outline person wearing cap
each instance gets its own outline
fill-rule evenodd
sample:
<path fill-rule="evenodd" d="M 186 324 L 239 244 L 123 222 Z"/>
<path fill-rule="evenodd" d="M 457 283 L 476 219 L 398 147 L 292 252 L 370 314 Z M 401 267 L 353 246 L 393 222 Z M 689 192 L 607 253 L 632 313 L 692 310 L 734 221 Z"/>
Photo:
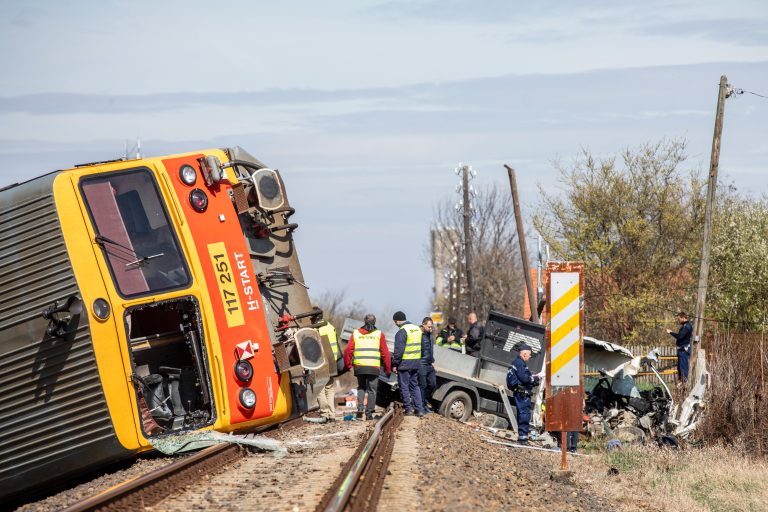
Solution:
<path fill-rule="evenodd" d="M 677 357 L 677 372 L 679 381 L 682 385 L 686 385 L 689 369 L 689 360 L 691 353 L 692 326 L 688 320 L 688 316 L 685 312 L 681 311 L 675 316 L 680 327 L 677 333 L 669 329 L 665 331 L 676 339 Z"/>
<path fill-rule="evenodd" d="M 533 388 L 539 385 L 541 378 L 532 375 L 527 365 L 527 361 L 531 358 L 532 352 L 531 347 L 524 343 L 517 346 L 518 356 L 513 362 L 507 373 L 507 387 L 513 391 L 513 396 L 516 408 L 518 429 L 518 440 L 519 444 L 526 445 L 528 444 L 531 415 L 531 398 L 533 394 Z"/>
<path fill-rule="evenodd" d="M 460 352 L 462 349 L 461 340 L 463 336 L 463 331 L 456 326 L 457 321 L 455 317 L 449 317 L 446 327 L 441 329 L 436 339 L 436 344 L 440 346 Z"/>
<path fill-rule="evenodd" d="M 366 396 L 365 415 L 367 420 L 372 420 L 375 405 L 379 374 L 382 367 L 388 378 L 391 372 L 391 366 L 390 355 L 384 334 L 375 327 L 376 317 L 372 314 L 367 314 L 364 318 L 364 325 L 352 332 L 344 354 L 344 362 L 347 369 L 354 367 L 354 373 L 357 378 L 358 385 L 357 406 L 357 419 L 362 419 Z"/>
<path fill-rule="evenodd" d="M 419 385 L 418 375 L 421 364 L 421 353 L 422 329 L 406 320 L 406 315 L 401 311 L 397 311 L 393 316 L 393 320 L 398 328 L 395 338 L 393 361 L 398 377 L 398 384 L 400 388 L 406 417 L 415 414 L 420 417 L 426 414 L 423 405 L 423 399 Z"/>

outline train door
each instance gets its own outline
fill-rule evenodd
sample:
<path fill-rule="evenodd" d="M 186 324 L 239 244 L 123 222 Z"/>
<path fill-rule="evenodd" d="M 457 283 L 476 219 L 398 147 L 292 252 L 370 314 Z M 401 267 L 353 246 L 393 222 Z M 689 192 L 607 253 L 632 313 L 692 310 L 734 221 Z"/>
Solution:
<path fill-rule="evenodd" d="M 131 356 L 132 373 L 131 378 L 134 383 L 143 432 L 148 437 L 161 434 L 201 428 L 213 424 L 215 418 L 205 346 L 202 336 L 200 310 L 195 297 L 188 296 L 134 307 L 127 310 L 125 316 L 125 324 Z"/>

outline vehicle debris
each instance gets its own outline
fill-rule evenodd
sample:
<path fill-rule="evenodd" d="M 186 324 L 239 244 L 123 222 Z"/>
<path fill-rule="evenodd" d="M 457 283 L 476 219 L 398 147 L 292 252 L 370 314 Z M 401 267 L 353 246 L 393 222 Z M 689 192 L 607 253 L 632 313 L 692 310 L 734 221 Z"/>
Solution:
<path fill-rule="evenodd" d="M 692 389 L 679 409 L 675 408 L 675 419 L 672 423 L 676 426 L 674 435 L 681 439 L 687 439 L 696 427 L 705 405 L 704 398 L 707 390 L 710 384 L 710 375 L 706 368 L 706 352 L 699 348 L 695 368 L 695 374 L 691 381 L 694 383 Z"/>
<path fill-rule="evenodd" d="M 556 449 L 535 446 L 527 445 L 523 445 L 515 443 L 511 443 L 500 441 L 498 441 L 487 436 L 481 436 L 482 440 L 488 443 L 501 445 L 513 448 L 517 448 L 550 452 L 560 454 L 560 450 Z M 581 454 L 572 452 L 568 452 L 568 455 L 583 456 L 587 456 L 587 454 Z"/>
<path fill-rule="evenodd" d="M 176 434 L 172 434 L 151 440 L 153 447 L 162 453 L 168 455 L 173 455 L 197 450 L 225 442 L 247 446 L 263 451 L 269 451 L 274 452 L 275 456 L 285 456 L 289 452 L 281 442 L 263 436 L 251 434 L 244 435 L 228 434 L 215 431 L 199 431 Z"/>
<path fill-rule="evenodd" d="M 643 445 L 651 441 L 663 446 L 677 448 L 680 440 L 673 434 L 675 424 L 671 419 L 673 408 L 673 397 L 668 387 L 654 367 L 658 362 L 658 350 L 652 350 L 646 357 L 635 357 L 611 370 L 599 369 L 601 377 L 591 391 L 587 393 L 585 404 L 585 412 L 589 419 L 587 431 L 591 437 L 606 436 L 631 445 Z M 658 384 L 651 389 L 640 391 L 634 379 L 642 367 L 648 367 L 658 380 Z"/>

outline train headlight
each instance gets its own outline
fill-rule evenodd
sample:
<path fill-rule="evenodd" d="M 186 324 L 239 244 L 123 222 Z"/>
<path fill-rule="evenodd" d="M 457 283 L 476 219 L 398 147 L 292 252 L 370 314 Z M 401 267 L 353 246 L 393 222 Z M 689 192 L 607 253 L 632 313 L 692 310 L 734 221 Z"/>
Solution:
<path fill-rule="evenodd" d="M 244 360 L 242 361 L 238 361 L 235 365 L 235 374 L 237 378 L 241 381 L 246 382 L 250 381 L 253 375 L 253 368 L 250 362 Z"/>
<path fill-rule="evenodd" d="M 256 394 L 252 389 L 248 388 L 243 388 L 239 394 L 239 399 L 242 406 L 248 409 L 254 408 L 256 403 Z"/>
<path fill-rule="evenodd" d="M 101 320 L 105 320 L 109 318 L 111 312 L 109 303 L 105 299 L 101 298 L 97 298 L 93 303 L 92 309 L 93 313 L 97 318 Z"/>
<path fill-rule="evenodd" d="M 191 186 L 195 184 L 197 176 L 195 169 L 189 165 L 183 165 L 179 171 L 179 176 L 182 182 L 187 185 Z"/>
<path fill-rule="evenodd" d="M 251 180 L 255 188 L 259 207 L 267 211 L 271 211 L 283 207 L 285 200 L 279 177 L 276 171 L 264 168 L 254 172 L 251 176 Z"/>
<path fill-rule="evenodd" d="M 266 174 L 261 176 L 258 182 L 259 191 L 263 197 L 271 201 L 275 200 L 279 196 L 280 192 L 280 187 L 275 176 L 271 174 Z"/>
<path fill-rule="evenodd" d="M 190 192 L 189 199 L 190 204 L 195 211 L 199 212 L 203 212 L 207 209 L 208 203 L 208 198 L 206 194 L 202 189 L 196 188 Z"/>

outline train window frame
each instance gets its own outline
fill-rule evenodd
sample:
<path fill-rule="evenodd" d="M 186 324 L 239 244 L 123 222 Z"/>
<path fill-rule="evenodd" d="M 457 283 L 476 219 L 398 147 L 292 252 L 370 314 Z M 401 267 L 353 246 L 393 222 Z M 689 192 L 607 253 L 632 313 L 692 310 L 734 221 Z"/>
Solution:
<path fill-rule="evenodd" d="M 134 299 L 174 291 L 187 289 L 193 284 L 193 276 L 186 256 L 182 248 L 176 228 L 169 213 L 167 202 L 162 194 L 156 178 L 152 170 L 145 166 L 118 171 L 95 173 L 80 177 L 78 184 L 79 192 L 89 217 L 90 224 L 97 237 L 102 237 L 99 244 L 114 287 L 120 297 L 127 299 Z M 110 184 L 112 179 L 130 175 L 141 175 L 147 176 L 148 188 L 144 192 L 151 191 L 155 196 L 146 200 L 155 202 L 155 213 L 160 215 L 155 218 L 155 223 L 159 219 L 167 229 L 166 246 L 173 248 L 180 264 L 174 271 L 181 271 L 183 279 L 165 286 L 155 286 L 150 284 L 142 271 L 141 278 L 146 286 L 146 290 L 134 292 L 126 292 L 116 274 L 112 255 L 108 249 L 114 245 L 117 250 L 132 251 L 136 261 L 146 257 L 147 266 L 153 265 L 151 259 L 162 253 L 140 254 L 132 247 L 116 244 L 111 239 L 103 236 L 97 222 L 100 216 L 94 214 L 94 210 L 85 188 L 91 183 L 98 182 Z M 118 207 L 118 213 L 122 222 L 126 237 L 130 240 L 131 236 L 125 224 L 123 213 Z M 143 208 L 145 204 L 145 198 L 138 194 Z M 144 267 L 138 263 L 137 268 Z"/>

